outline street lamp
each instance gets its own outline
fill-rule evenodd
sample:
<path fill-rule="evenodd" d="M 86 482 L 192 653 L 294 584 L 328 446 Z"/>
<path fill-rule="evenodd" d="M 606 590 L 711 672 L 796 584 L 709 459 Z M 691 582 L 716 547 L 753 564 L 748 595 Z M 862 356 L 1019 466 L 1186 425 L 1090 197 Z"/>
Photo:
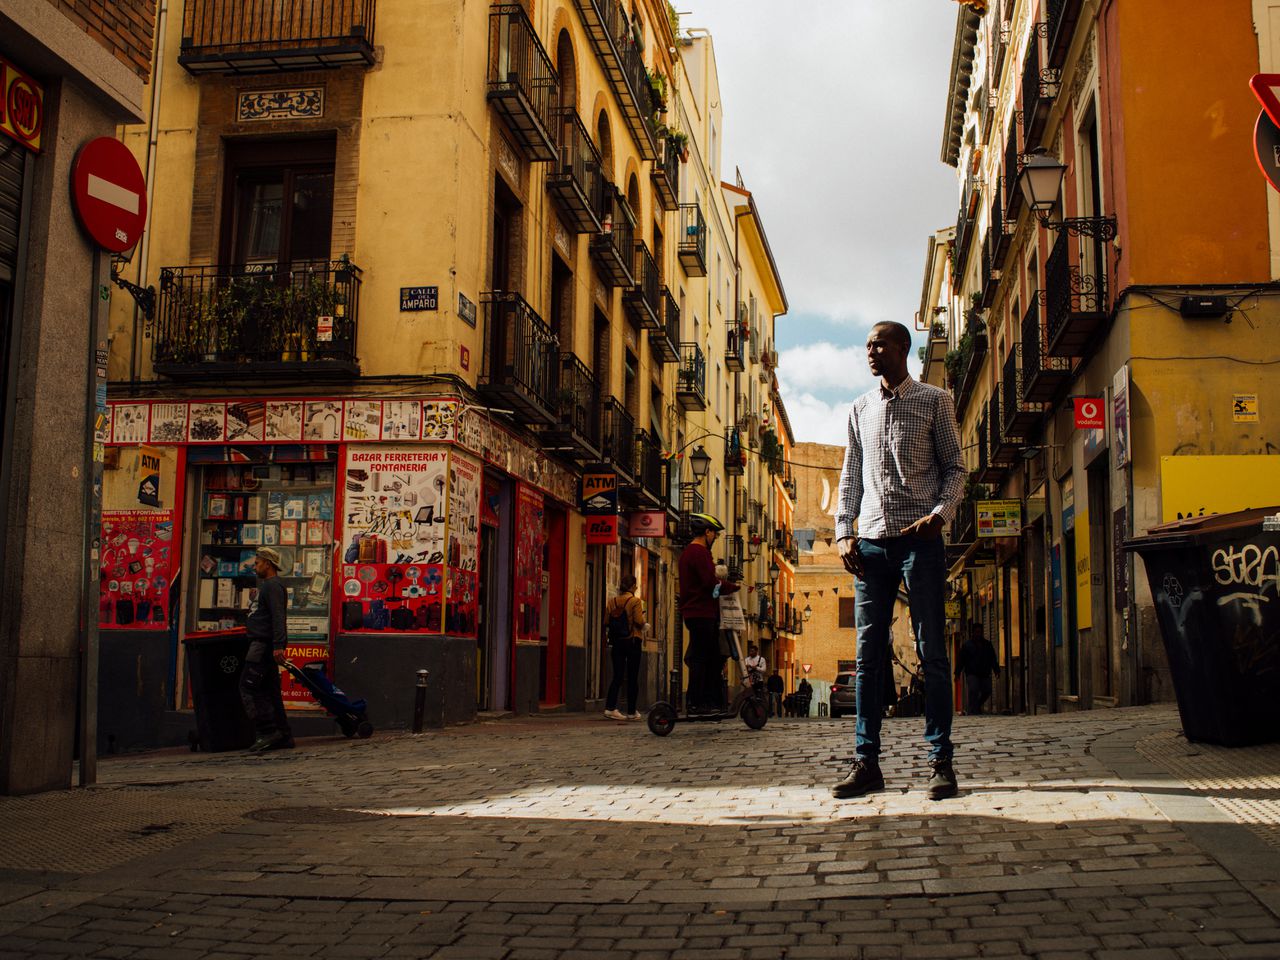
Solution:
<path fill-rule="evenodd" d="M 1106 242 L 1115 238 L 1117 225 L 1114 217 L 1092 217 L 1064 218 L 1058 222 L 1050 219 L 1050 213 L 1057 203 L 1067 168 L 1048 153 L 1044 147 L 1036 147 L 1026 158 L 1018 178 L 1018 185 L 1028 206 L 1041 225 L 1052 231 L 1065 231 L 1072 236 L 1084 236 Z"/>
<path fill-rule="evenodd" d="M 805 621 L 808 622 L 812 615 L 812 610 L 811 605 L 807 604 L 803 611 L 803 616 Z"/>
<path fill-rule="evenodd" d="M 690 464 L 694 479 L 700 483 L 706 476 L 709 470 L 711 463 L 711 457 L 700 444 L 689 457 Z"/>

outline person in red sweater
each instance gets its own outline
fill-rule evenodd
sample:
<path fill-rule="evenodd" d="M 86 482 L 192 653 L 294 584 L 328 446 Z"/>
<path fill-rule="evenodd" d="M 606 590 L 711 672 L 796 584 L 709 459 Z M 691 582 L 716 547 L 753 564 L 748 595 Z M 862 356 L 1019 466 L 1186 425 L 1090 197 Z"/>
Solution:
<path fill-rule="evenodd" d="M 693 538 L 681 555 L 679 562 L 679 607 L 682 618 L 689 631 L 689 642 L 684 659 L 689 668 L 687 707 L 690 713 L 717 712 L 724 709 L 722 675 L 725 656 L 721 651 L 719 640 L 719 595 L 739 590 L 739 584 L 717 577 L 710 549 L 724 526 L 716 518 L 705 514 L 691 514 L 690 521 Z"/>

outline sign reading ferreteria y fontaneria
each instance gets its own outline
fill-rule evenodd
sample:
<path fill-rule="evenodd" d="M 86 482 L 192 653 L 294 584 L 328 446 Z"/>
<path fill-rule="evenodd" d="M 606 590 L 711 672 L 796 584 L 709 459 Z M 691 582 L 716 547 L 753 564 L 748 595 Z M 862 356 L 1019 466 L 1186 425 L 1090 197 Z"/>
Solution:
<path fill-rule="evenodd" d="M 1021 532 L 1022 504 L 1020 500 L 993 500 L 975 502 L 977 526 L 977 537 L 982 538 L 1009 537 L 1019 536 Z"/>
<path fill-rule="evenodd" d="M 40 85 L 4 58 L 0 56 L 0 132 L 10 137 L 33 152 L 39 152 L 41 147 L 43 120 L 43 91 Z"/>

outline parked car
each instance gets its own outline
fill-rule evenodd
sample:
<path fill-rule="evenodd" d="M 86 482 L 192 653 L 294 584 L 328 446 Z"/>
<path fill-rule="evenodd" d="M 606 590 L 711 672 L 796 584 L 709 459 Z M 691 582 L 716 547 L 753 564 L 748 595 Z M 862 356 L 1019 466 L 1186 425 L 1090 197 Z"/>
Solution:
<path fill-rule="evenodd" d="M 838 673 L 831 686 L 829 711 L 831 717 L 838 718 L 847 713 L 852 714 L 856 713 L 855 679 L 856 673 Z"/>

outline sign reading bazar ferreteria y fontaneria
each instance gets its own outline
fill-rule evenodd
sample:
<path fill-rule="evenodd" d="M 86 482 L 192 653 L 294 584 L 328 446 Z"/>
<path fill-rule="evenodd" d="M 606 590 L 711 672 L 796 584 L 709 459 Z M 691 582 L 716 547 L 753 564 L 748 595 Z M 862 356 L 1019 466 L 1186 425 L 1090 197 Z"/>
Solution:
<path fill-rule="evenodd" d="M 418 286 L 412 287 L 400 288 L 400 312 L 421 311 L 438 311 L 438 286 Z"/>

